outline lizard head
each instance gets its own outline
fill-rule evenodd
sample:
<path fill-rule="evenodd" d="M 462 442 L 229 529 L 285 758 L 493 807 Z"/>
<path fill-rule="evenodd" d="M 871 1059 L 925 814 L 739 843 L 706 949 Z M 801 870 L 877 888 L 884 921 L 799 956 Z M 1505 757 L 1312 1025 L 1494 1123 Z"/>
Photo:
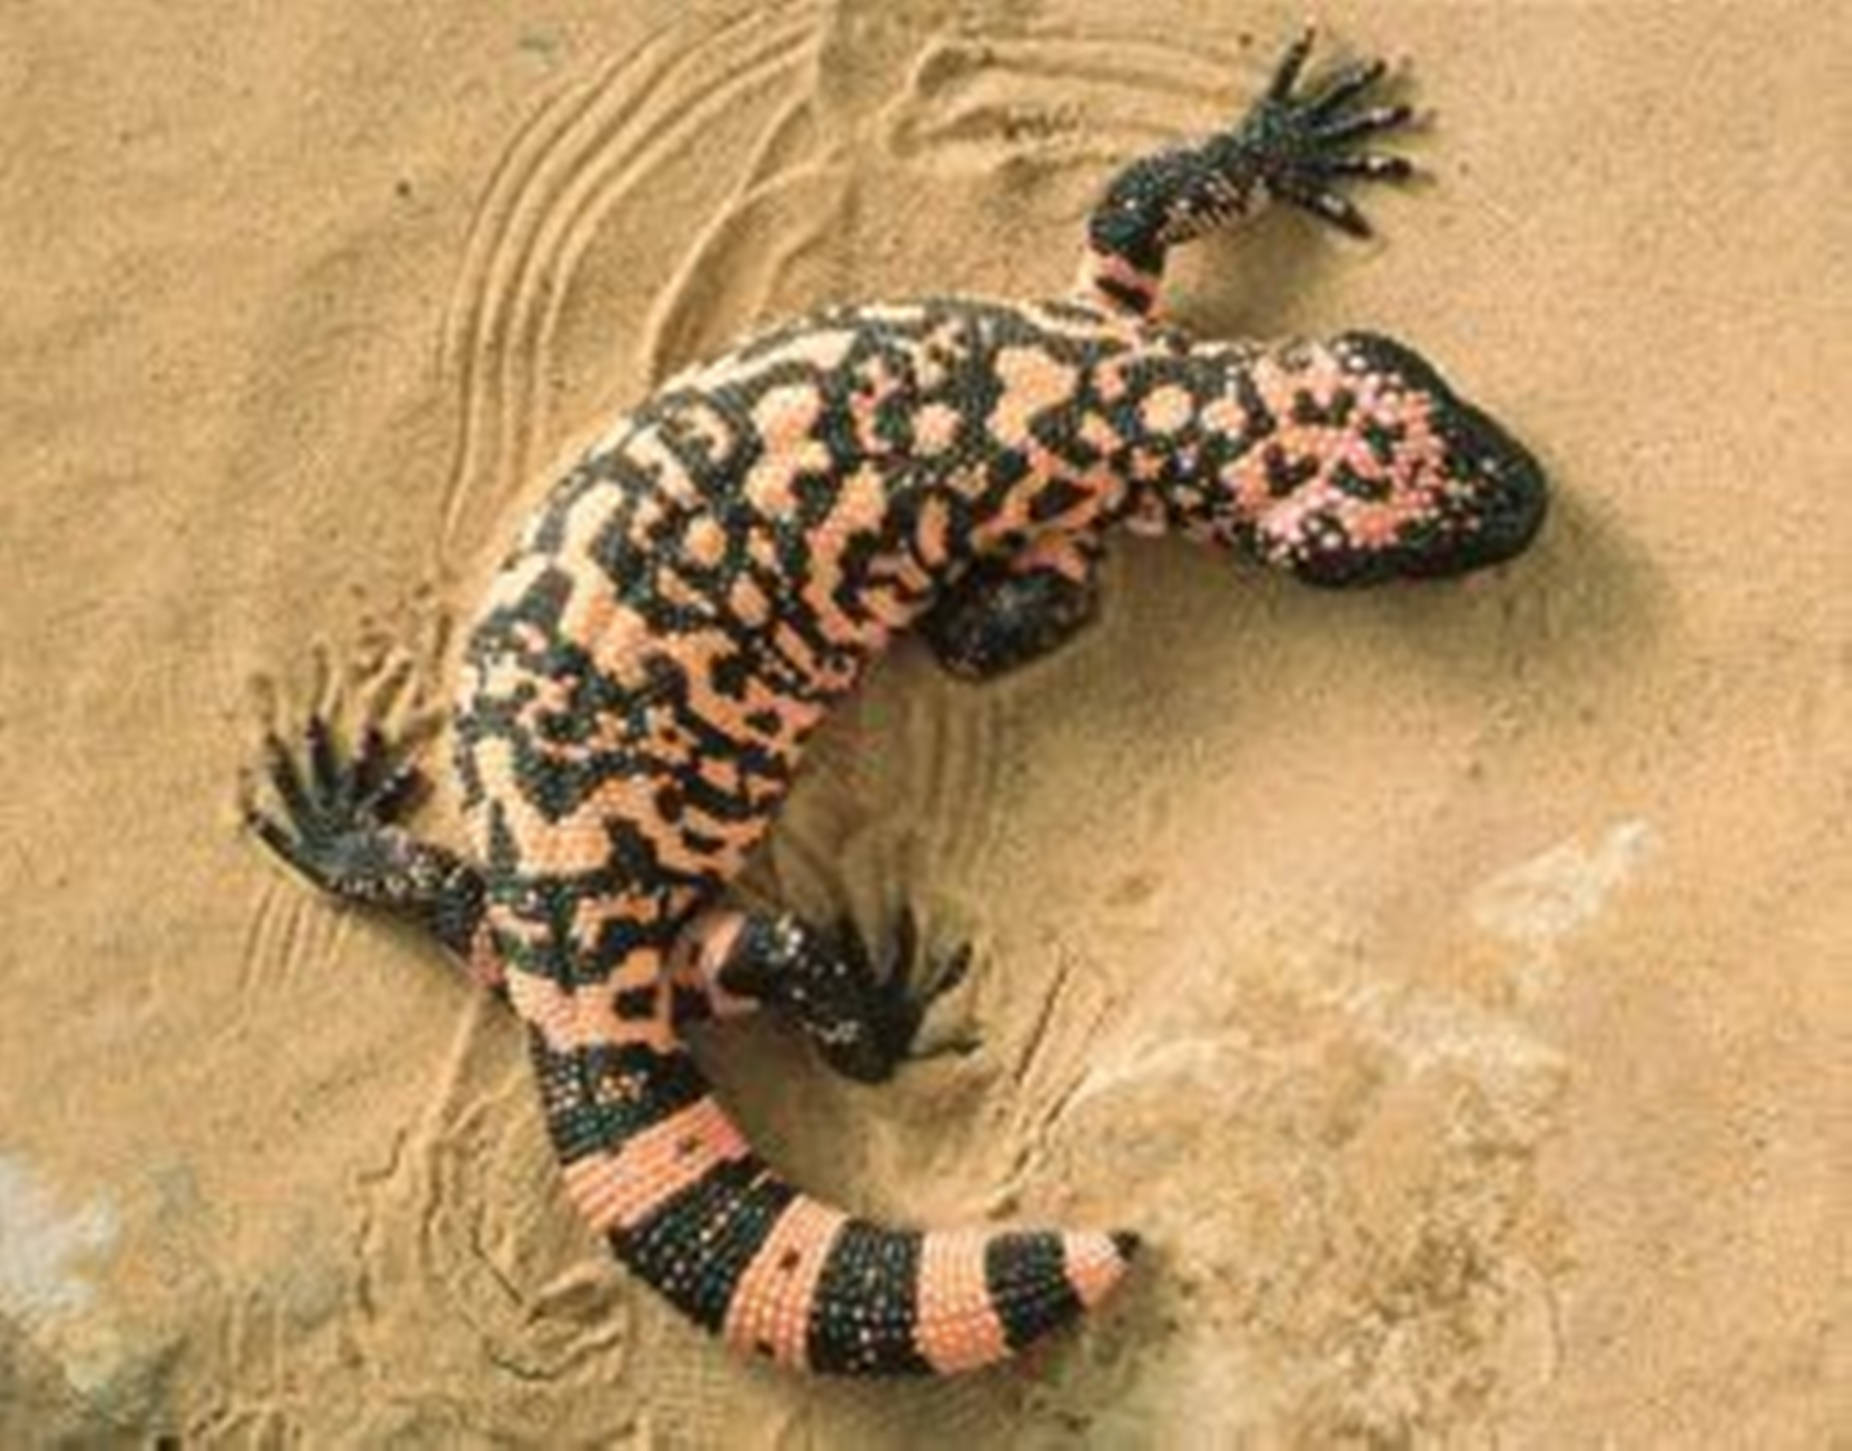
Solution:
<path fill-rule="evenodd" d="M 1491 418 L 1455 395 L 1432 365 L 1401 343 L 1368 333 L 1346 333 L 1322 345 L 1291 342 L 1256 358 L 1248 378 L 1275 426 L 1226 470 L 1219 534 L 1261 560 L 1316 586 L 1352 587 L 1393 579 L 1457 575 L 1511 558 L 1530 544 L 1546 512 L 1545 474 L 1532 456 Z"/>

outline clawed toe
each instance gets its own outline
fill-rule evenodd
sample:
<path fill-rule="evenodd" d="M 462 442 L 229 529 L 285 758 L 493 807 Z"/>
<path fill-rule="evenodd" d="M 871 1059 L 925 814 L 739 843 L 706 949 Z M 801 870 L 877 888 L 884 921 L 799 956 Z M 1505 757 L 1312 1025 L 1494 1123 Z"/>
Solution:
<path fill-rule="evenodd" d="M 368 725 L 350 762 L 343 760 L 327 720 L 318 714 L 310 717 L 302 732 L 309 768 L 306 779 L 294 752 L 273 732 L 266 737 L 269 778 L 287 812 L 301 824 L 339 819 L 347 823 L 391 824 L 403 813 L 426 783 L 422 772 L 408 760 L 395 760 L 397 753 L 377 725 Z"/>
<path fill-rule="evenodd" d="M 905 1040 L 897 1046 L 905 1057 L 917 1059 L 971 1051 L 979 1045 L 974 1033 L 953 1034 L 929 1045 L 920 1043 L 921 1028 L 928 1010 L 935 1001 L 954 990 L 967 977 L 974 952 L 968 941 L 940 954 L 922 953 L 916 919 L 909 906 L 901 909 L 891 943 L 894 955 L 888 980 L 898 1013 L 906 1023 Z"/>
<path fill-rule="evenodd" d="M 1237 142 L 1259 158 L 1263 177 L 1272 194 L 1355 236 L 1368 236 L 1371 228 L 1361 211 L 1330 184 L 1342 180 L 1399 181 L 1414 175 L 1414 165 L 1405 156 L 1344 150 L 1354 142 L 1403 127 L 1413 118 L 1413 109 L 1400 103 L 1348 110 L 1388 73 L 1384 61 L 1370 59 L 1343 66 L 1307 91 L 1295 92 L 1314 41 L 1314 31 L 1308 27 L 1288 48 L 1276 68 L 1268 89 L 1234 133 Z"/>
<path fill-rule="evenodd" d="M 1289 99 L 1316 39 L 1316 28 L 1308 24 L 1289 45 L 1277 64 L 1266 94 L 1267 101 L 1283 102 Z"/>
<path fill-rule="evenodd" d="M 888 995 L 915 1003 L 920 1013 L 934 1000 L 955 988 L 968 972 L 972 951 L 969 942 L 963 942 L 948 952 L 936 955 L 923 952 L 917 918 L 910 905 L 903 905 L 898 911 L 888 937 L 881 967 L 881 978 Z"/>
<path fill-rule="evenodd" d="M 825 1034 L 818 1038 L 825 1057 L 837 1070 L 864 1083 L 885 1080 L 905 1059 L 968 1051 L 977 1045 L 970 1035 L 958 1036 L 923 1049 L 916 1042 L 929 1005 L 961 982 L 968 973 L 972 952 L 966 943 L 942 955 L 924 953 L 917 918 L 910 907 L 902 906 L 882 939 L 879 953 L 874 952 L 858 926 L 846 915 L 837 919 L 830 931 L 831 945 L 838 959 L 851 968 L 860 985 L 861 1001 L 853 1015 L 861 1030 L 834 1041 Z"/>
<path fill-rule="evenodd" d="M 282 814 L 276 816 L 258 804 L 247 784 L 240 801 L 245 822 L 272 852 L 318 885 L 333 891 L 347 892 L 352 878 L 356 849 L 399 819 L 426 783 L 423 774 L 409 761 L 398 760 L 393 746 L 377 725 L 368 725 L 350 761 L 344 759 L 326 719 L 317 713 L 305 724 L 300 754 L 273 732 L 265 738 L 266 775 Z"/>
<path fill-rule="evenodd" d="M 1343 67 L 1327 78 L 1321 87 L 1301 100 L 1300 105 L 1305 115 L 1311 120 L 1323 120 L 1368 90 L 1387 73 L 1387 64 L 1379 59 L 1370 59 Z"/>
<path fill-rule="evenodd" d="M 1320 146 L 1333 147 L 1407 125 L 1415 115 L 1414 109 L 1405 103 L 1371 108 L 1315 128 L 1311 133 Z"/>
<path fill-rule="evenodd" d="M 267 848 L 316 887 L 342 901 L 415 921 L 466 962 L 478 981 L 500 990 L 493 968 L 479 967 L 475 951 L 487 893 L 480 875 L 467 861 L 436 843 L 420 841 L 397 822 L 423 788 L 425 778 L 405 757 L 408 743 L 390 739 L 376 724 L 366 726 L 350 758 L 343 754 L 326 719 L 318 714 L 305 723 L 300 750 L 294 750 L 273 732 L 265 738 L 266 772 L 279 811 L 258 804 L 248 775 L 240 793 L 245 823 Z"/>
<path fill-rule="evenodd" d="M 925 996 L 929 1002 L 952 991 L 961 984 L 968 974 L 973 955 L 973 948 L 967 940 L 933 962 L 933 977 L 925 986 Z"/>

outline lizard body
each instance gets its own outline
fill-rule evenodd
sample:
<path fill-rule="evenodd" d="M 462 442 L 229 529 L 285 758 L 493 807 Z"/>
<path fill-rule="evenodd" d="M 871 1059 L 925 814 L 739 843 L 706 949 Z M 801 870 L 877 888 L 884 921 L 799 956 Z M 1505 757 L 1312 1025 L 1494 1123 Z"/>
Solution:
<path fill-rule="evenodd" d="M 1361 64 L 1296 93 L 1310 35 L 1291 46 L 1264 98 L 1236 129 L 1132 164 L 1093 213 L 1079 286 L 1067 300 L 1029 304 L 954 298 L 826 309 L 682 373 L 614 427 L 558 482 L 504 560 L 468 641 L 456 715 L 456 763 L 475 854 L 461 858 L 394 825 L 414 778 L 376 733 L 343 763 L 322 721 L 311 721 L 306 775 L 278 744 L 271 771 L 292 829 L 252 812 L 263 838 L 327 890 L 418 917 L 504 995 L 527 1024 L 548 1127 L 572 1201 L 630 1267 L 697 1323 L 781 1364 L 828 1373 L 954 1372 L 993 1362 L 1098 1301 L 1120 1277 L 1137 1241 L 1129 1232 L 902 1230 L 868 1223 L 804 1195 L 755 1155 L 715 1100 L 682 1040 L 685 1025 L 770 1004 L 799 1021 L 834 1068 L 866 1081 L 886 1077 L 906 1054 L 922 1008 L 906 991 L 917 942 L 906 916 L 883 974 L 855 934 L 728 906 L 721 898 L 788 791 L 809 734 L 895 634 L 915 629 L 949 670 L 981 680 L 1047 653 L 1093 618 L 1102 538 L 1115 526 L 1200 538 L 1326 586 L 1458 573 L 1513 556 L 1530 541 L 1544 511 L 1544 478 L 1528 453 L 1404 345 L 1367 333 L 1265 344 L 1196 341 L 1153 317 L 1167 248 L 1284 198 L 1356 232 L 1363 219 L 1331 182 L 1405 175 L 1406 162 L 1347 148 L 1406 119 L 1404 107 L 1355 108 L 1381 66 Z"/>

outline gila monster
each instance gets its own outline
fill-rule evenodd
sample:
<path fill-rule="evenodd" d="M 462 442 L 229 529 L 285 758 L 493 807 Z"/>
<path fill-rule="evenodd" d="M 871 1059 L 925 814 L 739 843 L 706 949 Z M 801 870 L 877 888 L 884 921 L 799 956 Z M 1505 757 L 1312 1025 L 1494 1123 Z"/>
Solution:
<path fill-rule="evenodd" d="M 1302 86 L 1310 30 L 1289 45 L 1261 99 L 1230 130 L 1135 161 L 1116 175 L 1090 217 L 1079 284 L 1065 299 L 1031 304 L 954 298 L 825 309 L 682 373 L 614 426 L 558 481 L 503 561 L 468 641 L 454 720 L 455 768 L 476 851 L 468 860 L 400 826 L 420 776 L 374 725 L 347 756 L 320 715 L 308 720 L 303 763 L 271 732 L 267 768 L 283 817 L 245 805 L 260 838 L 325 891 L 420 921 L 525 1019 L 546 1122 L 570 1199 L 626 1265 L 695 1322 L 747 1352 L 818 1373 L 951 1373 L 995 1362 L 1093 1305 L 1119 1280 L 1138 1242 L 1132 1233 L 970 1228 L 922 1232 L 869 1223 L 802 1193 L 751 1151 L 683 1044 L 686 1026 L 769 1005 L 803 1026 L 830 1067 L 861 1081 L 885 1079 L 908 1054 L 927 996 L 909 984 L 918 935 L 905 915 L 881 954 L 850 929 L 721 901 L 789 789 L 806 738 L 888 642 L 910 628 L 954 674 L 984 680 L 1054 650 L 1093 618 L 1103 536 L 1115 525 L 1212 542 L 1323 587 L 1460 573 L 1512 557 L 1531 541 L 1545 510 L 1545 479 L 1531 455 L 1404 344 L 1367 332 L 1266 344 L 1196 341 L 1155 315 L 1166 250 L 1283 200 L 1356 235 L 1370 228 L 1335 182 L 1408 176 L 1407 160 L 1354 147 L 1409 120 L 1407 106 L 1361 104 L 1385 67 L 1357 62 Z"/>

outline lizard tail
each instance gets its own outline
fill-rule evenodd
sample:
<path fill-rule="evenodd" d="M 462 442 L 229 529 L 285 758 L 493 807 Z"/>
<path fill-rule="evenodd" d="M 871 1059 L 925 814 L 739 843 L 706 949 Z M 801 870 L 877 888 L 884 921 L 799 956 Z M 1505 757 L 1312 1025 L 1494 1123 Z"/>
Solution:
<path fill-rule="evenodd" d="M 860 1375 L 945 1374 L 974 1369 L 1003 1359 L 1098 1302 L 1118 1282 L 1138 1244 L 1132 1233 L 958 1229 L 926 1232 L 890 1228 L 859 1219 L 798 1191 L 758 1157 L 720 1105 L 686 1049 L 673 1040 L 608 1042 L 560 1053 L 537 1031 L 532 1044 L 549 1123 L 570 1198 L 626 1265 L 693 1321 L 745 1353 L 811 1372 Z"/>

